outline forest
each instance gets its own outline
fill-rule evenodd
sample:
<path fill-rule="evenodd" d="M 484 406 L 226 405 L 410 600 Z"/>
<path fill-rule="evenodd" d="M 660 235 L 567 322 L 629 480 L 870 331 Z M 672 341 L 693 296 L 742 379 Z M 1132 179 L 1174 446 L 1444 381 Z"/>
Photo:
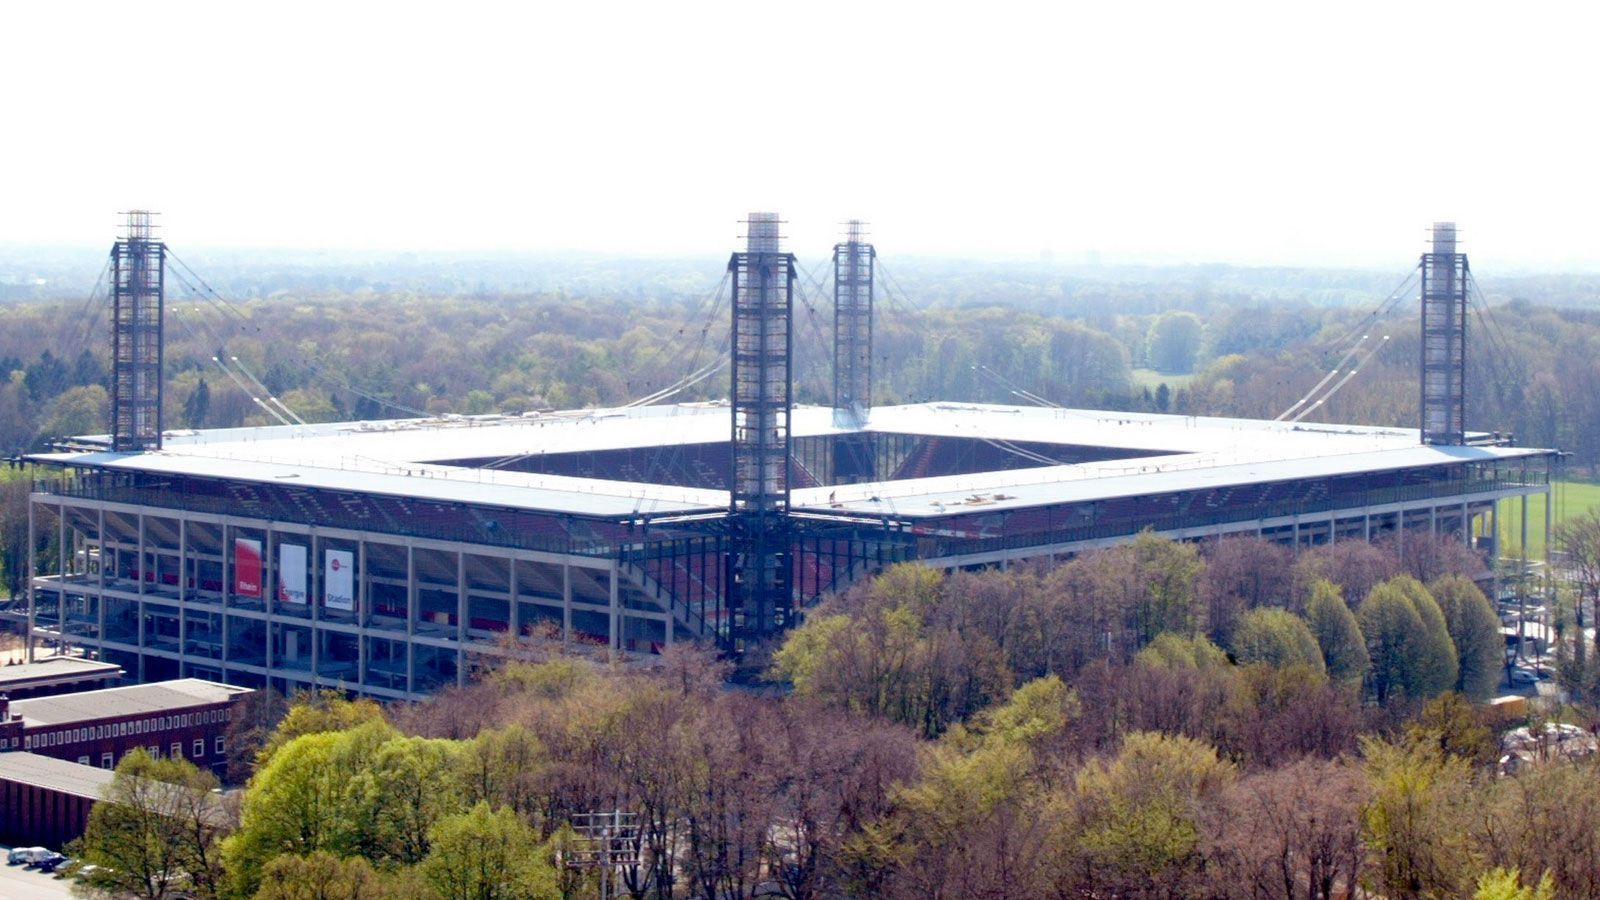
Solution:
<path fill-rule="evenodd" d="M 1248 537 L 1184 545 L 1151 536 L 1059 565 L 948 574 L 904 564 L 825 602 L 769 656 L 763 687 L 728 690 L 726 662 L 682 645 L 648 666 L 605 666 L 547 647 L 424 702 L 386 706 L 324 694 L 285 699 L 262 691 L 229 726 L 230 775 L 247 786 L 223 813 L 196 814 L 164 793 L 165 814 L 140 816 L 101 804 L 78 851 L 104 868 L 90 879 L 103 890 L 139 890 L 181 869 L 198 897 L 281 898 L 591 897 L 600 891 L 595 832 L 579 830 L 590 813 L 622 814 L 605 873 L 612 891 L 635 898 L 853 897 L 1578 898 L 1600 893 L 1600 802 L 1594 801 L 1595 756 L 1572 752 L 1565 729 L 1594 734 L 1593 677 L 1569 684 L 1576 702 L 1499 720 L 1481 702 L 1500 681 L 1503 645 L 1489 600 L 1462 574 L 1482 564 L 1454 542 L 1419 539 L 1404 549 L 1353 542 L 1301 553 Z M 216 779 L 134 753 L 119 766 L 118 784 L 159 777 L 204 793 Z M 1543 738 L 1521 766 L 1507 766 L 1496 732 L 1524 721 Z"/>
<path fill-rule="evenodd" d="M 191 272 L 169 279 L 166 362 L 167 427 L 225 427 L 272 421 L 250 397 L 271 393 L 308 421 L 618 405 L 670 386 L 725 355 L 728 315 L 725 293 L 702 268 L 646 261 L 567 260 L 472 283 L 461 266 L 411 264 L 264 273 L 222 266 L 217 289 Z M 1305 419 L 1381 425 L 1413 425 L 1416 405 L 1417 320 L 1413 303 L 1401 302 L 1379 320 L 1369 316 L 1405 274 L 1198 267 L 1172 270 L 1111 269 L 1089 276 L 1030 267 L 913 261 L 905 273 L 883 269 L 874 328 L 875 403 L 946 400 L 1016 402 L 1021 389 L 1068 406 L 1270 418 L 1286 411 L 1332 369 L 1360 371 Z M 1600 303 L 1593 278 L 1530 275 L 1494 282 L 1469 321 L 1468 427 L 1514 434 L 1519 444 L 1562 448 L 1579 474 L 1600 464 L 1600 366 Z M 110 343 L 103 295 L 0 302 L 0 450 L 36 449 L 56 437 L 105 430 Z M 801 403 L 828 403 L 831 395 L 831 297 L 816 266 L 800 275 L 794 327 L 796 396 Z M 726 395 L 725 373 L 687 387 L 668 399 L 701 399 Z"/>

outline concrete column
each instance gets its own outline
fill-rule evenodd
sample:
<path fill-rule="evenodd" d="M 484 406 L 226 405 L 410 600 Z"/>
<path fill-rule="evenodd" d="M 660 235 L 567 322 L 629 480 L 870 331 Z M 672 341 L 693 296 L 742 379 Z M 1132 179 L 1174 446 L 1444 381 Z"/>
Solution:
<path fill-rule="evenodd" d="M 1330 514 L 1329 523 L 1329 530 L 1328 543 L 1330 546 L 1337 542 L 1337 518 L 1336 514 Z"/>
<path fill-rule="evenodd" d="M 37 576 L 37 541 L 35 512 L 37 504 L 30 494 L 28 506 L 27 541 L 27 606 L 28 623 L 25 641 L 25 658 L 27 662 L 33 662 L 35 657 L 35 628 L 37 623 L 36 594 L 34 581 Z"/>
<path fill-rule="evenodd" d="M 99 557 L 97 616 L 97 635 L 102 658 L 104 658 L 104 645 L 106 638 L 105 589 L 107 558 L 104 506 L 97 507 L 97 526 Z"/>
<path fill-rule="evenodd" d="M 179 676 L 187 676 L 187 605 L 190 597 L 187 587 L 187 560 L 188 556 L 187 535 L 187 517 L 180 513 L 178 517 L 178 554 L 179 562 L 178 585 L 179 653 Z M 222 527 L 222 606 L 226 608 L 230 593 L 231 551 L 228 527 L 225 523 Z"/>
<path fill-rule="evenodd" d="M 137 542 L 137 592 L 139 596 L 137 603 L 138 633 L 138 643 L 139 651 L 136 678 L 141 683 L 145 681 L 147 638 L 144 594 L 146 561 L 145 556 L 145 541 L 146 529 L 144 512 L 139 512 L 138 517 Z"/>
<path fill-rule="evenodd" d="M 563 645 L 570 644 L 572 628 L 572 584 L 570 563 L 562 562 L 562 593 L 563 615 L 562 640 Z"/>
<path fill-rule="evenodd" d="M 508 595 L 509 599 L 508 622 L 508 627 L 514 639 L 520 640 L 522 634 L 518 578 L 518 558 L 513 556 L 508 559 Z"/>
<path fill-rule="evenodd" d="M 407 634 L 409 638 L 415 635 L 417 623 L 419 617 L 414 546 L 408 541 L 406 549 L 407 561 Z M 408 694 L 415 695 L 415 646 L 413 640 L 408 639 L 405 643 L 406 651 L 406 690 Z"/>
<path fill-rule="evenodd" d="M 58 506 L 58 601 L 56 615 L 58 650 L 64 650 L 66 646 L 66 622 L 68 557 L 67 552 L 65 502 L 64 499 Z"/>
<path fill-rule="evenodd" d="M 609 623 L 611 655 L 614 659 L 622 644 L 622 619 L 619 601 L 619 576 L 617 564 L 613 561 L 608 571 L 609 591 Z"/>
<path fill-rule="evenodd" d="M 1370 510 L 1363 514 L 1363 527 L 1364 539 L 1370 544 L 1372 536 L 1371 517 Z"/>

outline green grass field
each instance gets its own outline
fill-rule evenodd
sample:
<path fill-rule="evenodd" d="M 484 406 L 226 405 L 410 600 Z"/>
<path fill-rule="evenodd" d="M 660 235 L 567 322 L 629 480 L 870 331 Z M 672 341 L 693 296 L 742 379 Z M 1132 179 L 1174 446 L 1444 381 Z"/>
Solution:
<path fill-rule="evenodd" d="M 1580 515 L 1592 508 L 1600 507 L 1600 484 L 1571 481 L 1553 482 L 1556 524 L 1565 519 Z M 1521 541 L 1521 499 L 1501 501 L 1499 511 L 1501 547 L 1503 556 L 1519 556 Z M 1537 496 L 1528 498 L 1528 558 L 1542 558 L 1545 539 L 1545 499 Z"/>
<path fill-rule="evenodd" d="M 1133 383 L 1136 389 L 1147 388 L 1153 392 L 1161 383 L 1166 383 L 1171 391 L 1185 386 L 1197 376 L 1193 374 L 1162 374 L 1153 369 L 1143 368 L 1134 368 L 1131 373 Z"/>

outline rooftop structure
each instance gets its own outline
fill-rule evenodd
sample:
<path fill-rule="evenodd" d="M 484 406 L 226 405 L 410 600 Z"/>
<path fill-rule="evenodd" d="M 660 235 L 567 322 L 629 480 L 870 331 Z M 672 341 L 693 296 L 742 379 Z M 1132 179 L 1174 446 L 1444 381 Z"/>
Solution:
<path fill-rule="evenodd" d="M 20 716 L 27 729 L 97 722 L 118 717 L 167 714 L 227 702 L 248 693 L 250 689 L 191 678 L 14 701 L 10 705 L 11 714 Z"/>
<path fill-rule="evenodd" d="M 0 693 L 14 701 L 27 697 L 60 692 L 89 685 L 103 686 L 107 682 L 120 678 L 124 673 L 120 666 L 109 663 L 75 657 L 56 656 L 37 660 L 33 662 L 0 668 Z"/>

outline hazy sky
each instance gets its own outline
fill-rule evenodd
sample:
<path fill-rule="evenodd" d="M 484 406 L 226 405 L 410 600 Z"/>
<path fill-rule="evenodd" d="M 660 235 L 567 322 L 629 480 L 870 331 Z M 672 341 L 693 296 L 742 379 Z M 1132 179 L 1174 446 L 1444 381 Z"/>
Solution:
<path fill-rule="evenodd" d="M 176 246 L 543 250 L 725 255 L 747 210 L 782 211 L 792 250 L 811 259 L 825 255 L 843 218 L 867 218 L 881 253 L 1082 257 L 1093 248 L 1107 260 L 1406 265 L 1434 219 L 1456 218 L 1475 266 L 1600 268 L 1597 89 L 1600 85 L 1598 4 L 1336 3 L 728 3 L 323 3 L 0 3 L 0 242 L 110 243 L 118 210 L 139 204 L 162 211 L 166 239 Z"/>

